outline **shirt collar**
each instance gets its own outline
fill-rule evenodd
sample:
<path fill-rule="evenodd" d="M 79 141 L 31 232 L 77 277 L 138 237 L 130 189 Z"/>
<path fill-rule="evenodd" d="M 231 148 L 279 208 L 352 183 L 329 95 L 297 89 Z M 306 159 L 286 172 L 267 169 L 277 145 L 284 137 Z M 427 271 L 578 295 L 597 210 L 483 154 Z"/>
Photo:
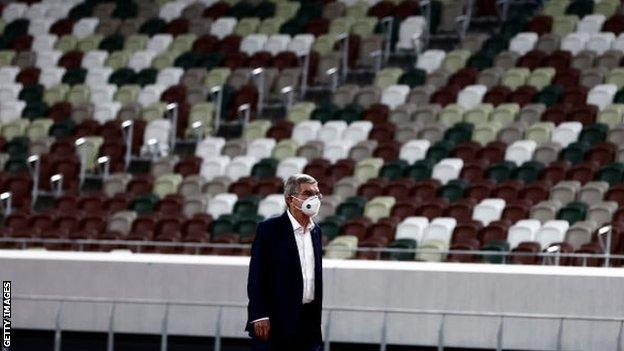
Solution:
<path fill-rule="evenodd" d="M 291 213 L 289 209 L 286 210 L 287 213 L 293 229 L 293 232 L 295 232 L 299 229 L 302 228 L 301 224 L 297 221 Z M 315 224 L 311 218 L 310 219 L 307 228 L 310 231 L 314 228 Z"/>

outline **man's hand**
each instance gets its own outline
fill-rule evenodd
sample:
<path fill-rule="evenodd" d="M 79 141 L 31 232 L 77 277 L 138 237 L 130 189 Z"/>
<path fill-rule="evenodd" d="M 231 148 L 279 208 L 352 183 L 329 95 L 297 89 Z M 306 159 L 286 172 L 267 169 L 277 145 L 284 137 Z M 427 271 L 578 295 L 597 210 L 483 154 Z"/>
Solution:
<path fill-rule="evenodd" d="M 263 320 L 261 320 L 254 323 L 254 330 L 255 334 L 260 340 L 264 341 L 268 341 L 270 329 L 270 321 L 267 319 Z"/>

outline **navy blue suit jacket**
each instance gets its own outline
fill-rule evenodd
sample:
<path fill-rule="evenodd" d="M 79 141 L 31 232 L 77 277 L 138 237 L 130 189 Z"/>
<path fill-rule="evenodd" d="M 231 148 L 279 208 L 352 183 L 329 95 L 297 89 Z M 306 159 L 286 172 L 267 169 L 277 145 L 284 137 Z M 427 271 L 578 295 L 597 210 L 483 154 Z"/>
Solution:
<path fill-rule="evenodd" d="M 299 256 L 292 226 L 288 214 L 285 212 L 280 216 L 267 219 L 258 225 L 255 238 L 251 250 L 251 259 L 249 269 L 247 290 L 249 299 L 248 308 L 248 319 L 245 330 L 253 336 L 253 326 L 251 322 L 257 319 L 265 317 L 270 317 L 270 340 L 277 343 L 294 341 L 293 336 L 298 325 L 303 293 L 303 281 Z M 315 313 L 314 330 L 307 331 L 313 340 L 321 342 L 322 283 L 322 244 L 320 227 L 316 224 L 311 232 L 315 262 L 315 295 L 313 305 Z"/>

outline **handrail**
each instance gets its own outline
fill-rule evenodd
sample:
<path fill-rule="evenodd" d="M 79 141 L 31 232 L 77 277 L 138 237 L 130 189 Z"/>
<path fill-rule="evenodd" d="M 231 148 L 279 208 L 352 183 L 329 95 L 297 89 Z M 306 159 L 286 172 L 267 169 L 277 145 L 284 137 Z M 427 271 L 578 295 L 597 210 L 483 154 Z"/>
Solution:
<path fill-rule="evenodd" d="M 496 251 L 484 250 L 449 250 L 428 248 L 424 249 L 416 248 L 412 249 L 402 248 L 349 247 L 343 246 L 332 246 L 331 251 L 363 252 L 384 253 L 424 254 L 463 255 L 502 257 L 524 257 L 557 258 L 568 258 L 603 259 L 607 257 L 617 260 L 624 260 L 624 254 L 601 254 L 581 253 L 539 252 L 535 253 L 527 252 Z M 206 248 L 239 249 L 251 249 L 251 244 L 221 243 L 202 243 L 180 242 L 145 241 L 129 240 L 108 240 L 86 239 L 16 238 L 0 238 L 0 243 L 15 243 L 25 245 L 29 243 L 44 244 L 71 244 L 80 246 L 79 250 L 82 251 L 82 245 L 116 245 L 144 247 L 162 247 L 193 248 L 197 249 Z M 329 247 L 325 246 L 325 250 Z"/>
<path fill-rule="evenodd" d="M 517 318 L 542 319 L 549 319 L 553 320 L 564 319 L 584 321 L 604 321 L 617 322 L 624 321 L 624 316 L 615 317 L 611 316 L 587 316 L 568 314 L 545 314 L 523 313 L 467 311 L 427 309 L 400 308 L 356 306 L 323 306 L 323 311 L 346 312 L 393 313 L 398 314 L 444 315 L 451 316 L 478 317 L 494 317 Z M 94 303 L 134 304 L 151 305 L 166 305 L 216 307 L 246 308 L 247 304 L 243 302 L 203 301 L 177 300 L 175 301 L 160 299 L 122 298 L 114 298 L 75 296 L 23 294 L 11 296 L 17 300 L 54 301 Z"/>

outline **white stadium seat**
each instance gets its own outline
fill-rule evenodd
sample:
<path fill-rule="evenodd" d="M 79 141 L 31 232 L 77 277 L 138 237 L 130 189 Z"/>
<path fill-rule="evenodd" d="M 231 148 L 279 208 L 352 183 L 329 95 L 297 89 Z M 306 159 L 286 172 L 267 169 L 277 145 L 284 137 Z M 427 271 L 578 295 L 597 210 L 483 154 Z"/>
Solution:
<path fill-rule="evenodd" d="M 228 17 L 221 17 L 216 20 L 212 25 L 210 29 L 210 33 L 220 39 L 222 39 L 226 36 L 232 34 L 233 30 L 237 23 L 236 18 Z"/>
<path fill-rule="evenodd" d="M 225 138 L 221 137 L 207 137 L 198 143 L 195 152 L 195 156 L 199 157 L 205 160 L 214 157 L 221 155 L 221 152 L 226 143 Z"/>
<path fill-rule="evenodd" d="M 392 110 L 396 108 L 396 107 L 405 103 L 408 95 L 409 95 L 410 89 L 408 85 L 391 85 L 383 90 L 381 99 L 381 103 L 387 105 Z"/>
<path fill-rule="evenodd" d="M 224 214 L 229 214 L 233 212 L 234 206 L 238 200 L 238 195 L 231 193 L 221 193 L 216 195 L 208 201 L 208 205 L 207 212 L 215 219 Z"/>
<path fill-rule="evenodd" d="M 354 121 L 343 131 L 342 135 L 342 139 L 348 141 L 353 144 L 355 144 L 361 141 L 367 140 L 369 134 L 373 127 L 373 123 L 370 121 Z"/>
<path fill-rule="evenodd" d="M 347 122 L 340 120 L 333 120 L 325 123 L 319 130 L 317 135 L 317 139 L 325 143 L 326 144 L 333 141 L 340 140 L 343 134 L 347 127 Z"/>
<path fill-rule="evenodd" d="M 507 147 L 505 154 L 505 160 L 515 162 L 518 167 L 523 163 L 532 159 L 535 150 L 538 144 L 533 140 L 519 140 L 514 142 L 514 143 Z"/>
<path fill-rule="evenodd" d="M 416 67 L 424 70 L 428 73 L 431 73 L 436 70 L 439 69 L 443 61 L 446 56 L 446 52 L 442 50 L 434 49 L 429 49 L 418 56 L 417 61 Z"/>
<path fill-rule="evenodd" d="M 204 158 L 201 168 L 200 173 L 207 181 L 212 181 L 215 177 L 224 176 L 226 167 L 230 162 L 230 157 L 223 155 L 216 155 L 208 158 Z"/>
<path fill-rule="evenodd" d="M 500 220 L 503 211 L 506 205 L 506 201 L 504 199 L 496 198 L 488 198 L 483 200 L 475 206 L 473 210 L 472 219 L 482 222 L 484 226 L 488 225 L 491 221 Z"/>
<path fill-rule="evenodd" d="M 613 102 L 613 100 L 618 89 L 615 84 L 600 84 L 593 87 L 588 93 L 586 102 L 589 104 L 595 105 L 601 110 L 602 110 Z"/>
<path fill-rule="evenodd" d="M 429 221 L 427 217 L 417 216 L 414 216 L 406 218 L 398 224 L 396 231 L 395 238 L 396 240 L 401 239 L 412 239 L 419 243 L 421 242 L 425 229 L 429 226 Z"/>
<path fill-rule="evenodd" d="M 462 89 L 458 95 L 457 99 L 457 103 L 466 109 L 470 109 L 475 107 L 481 103 L 487 91 L 487 87 L 484 85 L 470 85 Z"/>
<path fill-rule="evenodd" d="M 258 159 L 266 158 L 271 157 L 272 151 L 276 144 L 276 140 L 273 138 L 259 138 L 257 139 L 251 140 L 247 148 L 247 155 L 252 156 Z"/>
<path fill-rule="evenodd" d="M 263 50 L 268 38 L 265 34 L 252 34 L 243 38 L 240 45 L 240 51 L 246 53 L 251 56 L 258 52 Z"/>
<path fill-rule="evenodd" d="M 551 141 L 559 143 L 563 148 L 567 147 L 571 143 L 576 142 L 583 127 L 582 123 L 574 121 L 572 122 L 563 122 L 558 125 L 554 130 L 551 137 Z"/>
<path fill-rule="evenodd" d="M 283 179 L 287 179 L 290 175 L 298 173 L 302 173 L 303 170 L 309 161 L 303 157 L 287 157 L 279 162 L 276 173 L 276 176 L 280 177 Z"/>
<path fill-rule="evenodd" d="M 259 160 L 252 156 L 243 155 L 234 157 L 231 161 L 226 167 L 225 171 L 225 175 L 229 177 L 232 181 L 236 181 L 242 177 L 250 176 L 253 165 Z"/>
<path fill-rule="evenodd" d="M 600 33 L 592 34 L 589 40 L 586 45 L 586 50 L 592 51 L 598 55 L 603 55 L 606 51 L 610 49 L 612 45 L 615 40 L 615 34 L 610 32 L 602 32 Z"/>
<path fill-rule="evenodd" d="M 535 241 L 535 236 L 537 232 L 541 226 L 541 221 L 534 219 L 526 219 L 524 220 L 520 220 L 513 225 L 509 228 L 507 241 L 509 241 L 510 249 L 514 249 L 516 247 L 522 242 L 526 242 Z"/>
<path fill-rule="evenodd" d="M 460 158 L 444 158 L 434 166 L 431 177 L 438 180 L 443 184 L 445 184 L 449 181 L 453 179 L 457 179 L 460 173 L 463 166 L 463 160 Z"/>
<path fill-rule="evenodd" d="M 537 232 L 535 237 L 536 241 L 540 243 L 543 249 L 545 249 L 550 245 L 557 242 L 561 242 L 565 239 L 565 234 L 569 227 L 569 222 L 565 220 L 551 220 L 546 222 L 545 222 Z"/>
<path fill-rule="evenodd" d="M 258 209 L 258 214 L 264 217 L 264 218 L 268 218 L 280 215 L 286 210 L 286 204 L 285 199 L 283 194 L 270 194 L 264 198 L 259 202 Z"/>
<path fill-rule="evenodd" d="M 299 145 L 303 145 L 309 141 L 318 139 L 317 138 L 318 133 L 322 126 L 321 122 L 317 120 L 307 120 L 298 123 L 294 126 L 291 138 L 299 143 Z"/>
<path fill-rule="evenodd" d="M 399 159 L 405 160 L 410 164 L 414 163 L 415 161 L 424 159 L 429 148 L 431 144 L 430 140 L 422 139 L 413 139 L 415 140 L 410 140 L 402 145 L 399 155 Z"/>
<path fill-rule="evenodd" d="M 588 41 L 589 41 L 590 35 L 589 33 L 578 33 L 570 33 L 565 36 L 562 41 L 560 46 L 561 50 L 569 51 L 573 56 L 577 55 L 580 51 L 584 50 Z"/>
<path fill-rule="evenodd" d="M 511 40 L 509 44 L 509 50 L 517 53 L 521 56 L 534 49 L 535 46 L 539 38 L 537 33 L 531 32 L 522 32 L 515 35 Z"/>

